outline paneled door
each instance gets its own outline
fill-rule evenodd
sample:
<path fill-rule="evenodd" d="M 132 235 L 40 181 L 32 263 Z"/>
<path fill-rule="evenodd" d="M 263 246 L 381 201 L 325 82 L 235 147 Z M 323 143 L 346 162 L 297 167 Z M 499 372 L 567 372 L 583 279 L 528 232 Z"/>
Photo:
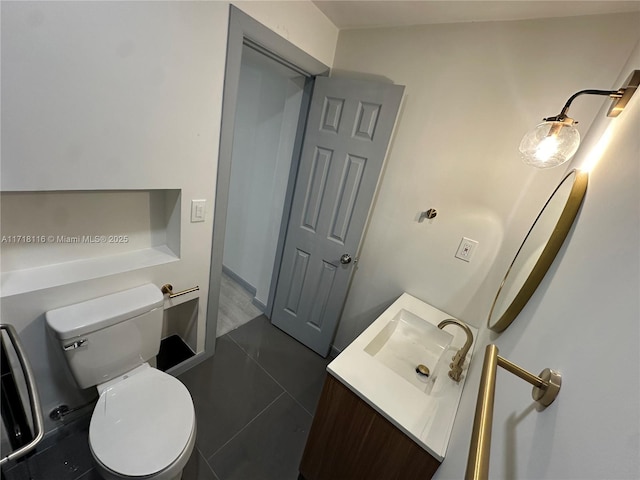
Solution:
<path fill-rule="evenodd" d="M 271 321 L 275 325 L 323 356 L 327 357 L 354 269 L 355 260 L 377 185 L 405 86 L 340 78 L 317 77 L 310 106 L 281 264 L 275 295 Z"/>

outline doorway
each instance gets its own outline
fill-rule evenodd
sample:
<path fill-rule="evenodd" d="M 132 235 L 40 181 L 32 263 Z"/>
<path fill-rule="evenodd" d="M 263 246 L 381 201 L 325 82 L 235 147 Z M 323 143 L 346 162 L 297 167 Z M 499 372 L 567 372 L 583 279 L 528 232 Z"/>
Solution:
<path fill-rule="evenodd" d="M 296 169 L 292 162 L 299 121 L 306 116 L 302 103 L 306 77 L 299 72 L 265 55 L 250 45 L 243 45 L 236 107 L 226 223 L 222 263 L 222 276 L 218 311 L 217 336 L 221 336 L 265 312 L 269 315 L 271 285 L 278 249 L 290 175 Z"/>
<path fill-rule="evenodd" d="M 228 49 L 214 224 L 208 318 L 212 312 L 222 331 L 234 325 L 223 316 L 224 299 L 220 297 L 223 270 L 254 296 L 252 300 L 275 325 L 326 358 L 357 262 L 357 254 L 377 186 L 404 90 L 403 86 L 387 82 L 316 76 L 276 53 L 281 46 L 289 54 L 296 48 L 281 38 L 278 45 L 263 45 L 233 26 L 234 12 L 232 7 Z M 293 59 L 304 62 L 309 56 L 296 49 Z"/>
<path fill-rule="evenodd" d="M 299 110 L 304 112 L 308 106 L 314 76 L 329 74 L 329 68 L 242 12 L 234 6 L 230 6 L 230 15 L 222 119 L 216 188 L 211 263 L 206 328 L 205 357 L 214 354 L 219 313 L 226 244 L 227 228 L 233 228 L 233 221 L 228 225 L 229 217 L 234 215 L 228 208 L 236 193 L 232 189 L 232 174 L 234 169 L 233 158 L 236 121 L 236 115 L 240 101 L 240 82 L 243 54 L 247 47 L 255 52 L 249 54 L 260 62 L 264 62 L 265 58 L 254 56 L 260 54 L 300 75 L 304 81 Z M 268 317 L 271 306 L 268 301 L 273 295 L 275 288 L 273 264 L 279 265 L 284 235 L 280 231 L 271 268 L 266 305 L 260 305 Z M 280 220 L 288 215 L 287 199 L 292 195 L 292 182 L 288 178 L 295 178 L 297 164 L 291 164 L 284 193 L 285 197 L 283 210 L 279 219 L 279 231 L 283 226 Z M 298 122 L 290 158 L 297 158 L 300 150 L 302 132 L 305 127 Z M 253 306 L 266 297 L 259 292 L 257 286 L 249 284 L 257 291 L 250 299 Z M 248 229 L 253 225 L 245 223 L 241 228 Z M 250 174 L 259 180 L 259 175 L 255 171 Z M 233 271 L 233 267 L 227 265 L 226 272 Z M 257 207 L 244 200 L 249 208 Z M 260 292 L 264 292 L 264 283 L 262 283 Z M 234 260 L 227 259 L 230 264 Z M 264 279 L 264 274 L 259 278 Z"/>

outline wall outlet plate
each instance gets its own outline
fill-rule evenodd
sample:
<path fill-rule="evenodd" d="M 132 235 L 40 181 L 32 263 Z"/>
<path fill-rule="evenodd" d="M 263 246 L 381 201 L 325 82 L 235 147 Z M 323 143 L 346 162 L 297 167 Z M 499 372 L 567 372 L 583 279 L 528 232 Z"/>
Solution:
<path fill-rule="evenodd" d="M 473 256 L 478 245 L 478 242 L 472 239 L 465 237 L 463 237 L 457 250 L 455 257 L 459 259 L 464 261 L 469 262 Z"/>

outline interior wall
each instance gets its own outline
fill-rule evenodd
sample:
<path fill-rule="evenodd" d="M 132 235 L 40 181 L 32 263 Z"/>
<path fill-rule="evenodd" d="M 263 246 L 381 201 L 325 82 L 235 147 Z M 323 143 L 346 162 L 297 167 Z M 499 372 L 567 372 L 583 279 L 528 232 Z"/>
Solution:
<path fill-rule="evenodd" d="M 178 189 L 182 190 L 180 238 L 181 259 L 172 263 L 3 298 L 0 305 L 2 321 L 16 326 L 36 375 L 44 413 L 59 405 L 78 406 L 96 395 L 93 389 L 79 391 L 68 373 L 60 352 L 52 346 L 45 333 L 44 314 L 47 310 L 151 282 L 159 286 L 170 281 L 176 290 L 199 285 L 198 349 L 203 349 L 214 202 L 229 9 L 229 2 L 1 2 L 2 106 L 1 186 L 3 191 L 30 191 L 138 189 Z M 326 55 L 335 45 L 337 30 L 326 30 L 327 19 L 313 5 L 304 18 L 295 19 L 286 2 L 269 2 L 269 16 L 260 8 L 251 13 L 257 21 L 275 21 L 290 33 L 287 39 L 313 56 Z M 190 224 L 190 199 L 207 199 L 206 222 Z M 317 33 L 311 41 L 298 30 L 305 27 Z M 56 426 L 45 416 L 47 431 Z M 118 217 L 118 210 L 107 214 Z"/>
<path fill-rule="evenodd" d="M 162 222 L 165 204 L 154 210 L 154 200 L 159 196 L 153 191 L 129 191 L 57 192 L 24 193 L 20 192 L 3 193 L 0 199 L 0 217 L 2 224 L 2 237 L 12 236 L 12 232 L 29 233 L 37 224 L 39 233 L 61 241 L 54 243 L 13 243 L 7 242 L 2 245 L 2 273 L 6 272 L 111 255 L 150 248 L 166 243 L 166 235 L 154 235 Z M 95 235 L 118 235 L 112 239 L 118 242 L 100 244 L 98 249 L 95 243 L 76 241 L 86 236 L 85 231 Z M 111 209 L 120 211 L 118 216 L 108 214 Z M 68 243 L 64 243 L 64 237 L 70 237 Z"/>
<path fill-rule="evenodd" d="M 305 79 L 306 78 L 244 46 L 240 76 L 236 115 L 223 261 L 223 265 L 256 290 L 255 299 L 266 307 L 276 252 L 300 109 Z"/>
<path fill-rule="evenodd" d="M 336 44 L 338 37 L 339 30 L 311 1 L 305 0 L 300 1 L 282 0 L 235 0 L 231 3 L 250 16 L 326 65 L 331 66 L 333 62 Z"/>
<path fill-rule="evenodd" d="M 636 94 L 624 111 L 616 120 L 606 117 L 609 101 L 600 111 L 570 166 L 590 170 L 589 184 L 582 208 L 570 234 L 540 286 L 513 324 L 501 336 L 485 330 L 479 345 L 497 343 L 502 356 L 535 373 L 546 367 L 561 371 L 563 382 L 558 398 L 545 410 L 537 412 L 531 398 L 529 385 L 503 370 L 498 372 L 494 413 L 490 478 L 546 479 L 638 479 L 640 474 L 640 350 L 637 345 L 640 334 L 640 253 L 640 143 L 638 132 L 640 121 L 640 95 Z M 477 348 L 463 394 L 446 458 L 435 479 L 458 479 L 464 476 L 484 348 Z M 619 88 L 633 69 L 640 69 L 640 46 L 639 42 L 614 85 Z M 583 87 L 600 87 L 585 77 Z"/>
<path fill-rule="evenodd" d="M 537 213 L 564 174 L 564 170 L 535 170 L 520 162 L 517 149 L 522 135 L 544 117 L 557 113 L 571 93 L 588 87 L 613 88 L 615 77 L 638 36 L 638 14 L 625 14 L 503 22 L 471 23 L 340 31 L 333 74 L 375 78 L 406 85 L 404 100 L 355 273 L 334 344 L 339 351 L 347 345 L 404 291 L 409 293 L 477 327 L 485 323 L 494 295 L 510 262 Z M 576 102 L 570 114 L 581 121 L 578 127 L 583 136 L 604 99 L 595 97 Z M 453 258 L 463 235 L 480 242 L 470 263 Z M 418 223 L 419 212 L 435 207 L 439 213 L 435 219 Z"/>

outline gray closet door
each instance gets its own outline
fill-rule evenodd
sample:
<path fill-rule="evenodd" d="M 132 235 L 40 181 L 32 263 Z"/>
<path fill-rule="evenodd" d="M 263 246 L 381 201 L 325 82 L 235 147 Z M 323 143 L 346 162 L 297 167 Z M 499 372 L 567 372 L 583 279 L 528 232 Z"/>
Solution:
<path fill-rule="evenodd" d="M 327 356 L 342 309 L 354 267 L 354 261 L 362 236 L 382 167 L 404 89 L 404 86 L 338 78 L 317 77 L 308 118 L 278 281 L 275 294 L 272 323 L 323 356 Z"/>

